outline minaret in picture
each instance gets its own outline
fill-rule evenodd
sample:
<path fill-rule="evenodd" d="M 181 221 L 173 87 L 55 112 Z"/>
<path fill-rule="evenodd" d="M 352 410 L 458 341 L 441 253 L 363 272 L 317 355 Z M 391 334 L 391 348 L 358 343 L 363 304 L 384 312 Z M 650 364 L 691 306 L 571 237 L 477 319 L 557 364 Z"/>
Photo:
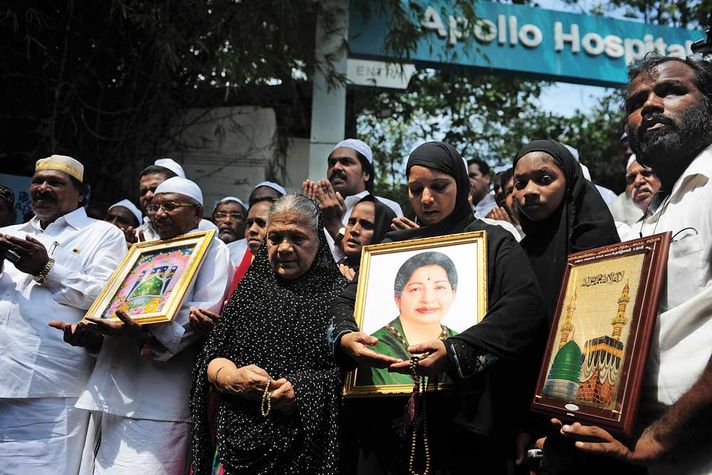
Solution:
<path fill-rule="evenodd" d="M 612 320 L 611 323 L 613 327 L 612 338 L 616 340 L 620 340 L 621 335 L 623 328 L 628 321 L 625 317 L 626 308 L 630 300 L 629 293 L 629 284 L 627 281 L 618 300 L 618 308 L 615 316 Z"/>
<path fill-rule="evenodd" d="M 611 319 L 612 331 L 611 336 L 605 335 L 588 340 L 584 345 L 583 354 L 583 362 L 580 373 L 580 383 L 577 395 L 578 400 L 588 402 L 608 408 L 614 403 L 624 352 L 624 343 L 620 341 L 623 330 L 628 321 L 625 315 L 627 306 L 630 301 L 629 290 L 629 284 L 627 281 L 617 301 L 618 305 L 615 316 Z"/>
<path fill-rule="evenodd" d="M 573 319 L 576 307 L 577 294 L 574 288 L 574 292 L 566 308 L 566 313 L 565 320 L 561 328 L 561 335 L 559 345 L 559 350 L 568 342 L 571 337 L 574 330 Z"/>

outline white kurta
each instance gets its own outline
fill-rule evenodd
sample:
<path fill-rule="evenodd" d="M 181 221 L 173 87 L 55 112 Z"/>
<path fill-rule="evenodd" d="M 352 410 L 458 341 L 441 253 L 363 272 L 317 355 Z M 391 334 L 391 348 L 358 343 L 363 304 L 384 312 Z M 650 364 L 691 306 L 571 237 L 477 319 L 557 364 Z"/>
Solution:
<path fill-rule="evenodd" d="M 633 232 L 645 236 L 666 231 L 672 231 L 673 239 L 668 260 L 666 285 L 661 296 L 658 320 L 649 356 L 643 392 L 641 414 L 649 420 L 659 418 L 667 406 L 675 402 L 698 380 L 712 353 L 712 145 L 693 161 L 675 184 L 671 194 L 654 213 L 642 222 L 633 226 Z M 674 467 L 667 467 L 662 473 L 670 473 L 674 468 L 676 475 L 712 473 L 712 458 L 709 441 L 702 445 L 687 444 Z"/>
<path fill-rule="evenodd" d="M 191 371 L 198 349 L 196 343 L 199 338 L 189 326 L 189 307 L 204 308 L 219 313 L 233 272 L 226 244 L 214 237 L 193 285 L 188 290 L 181 308 L 171 323 L 149 325 L 149 330 L 167 350 L 158 354 L 155 358 L 141 357 L 137 348 L 127 348 L 118 341 L 109 337 L 105 338 L 94 369 L 76 405 L 78 408 L 132 418 L 179 422 L 189 422 L 188 397 L 192 381 Z"/>
<path fill-rule="evenodd" d="M 492 191 L 484 196 L 484 198 L 477 203 L 473 205 L 473 209 L 478 215 L 482 217 L 486 217 L 489 212 L 493 209 L 497 207 L 497 204 L 494 196 L 494 192 Z"/>
<path fill-rule="evenodd" d="M 44 284 L 37 284 L 32 276 L 19 271 L 6 259 L 0 279 L 0 390 L 0 398 L 77 397 L 84 388 L 93 360 L 84 349 L 70 346 L 64 342 L 62 333 L 46 324 L 52 319 L 73 322 L 79 322 L 127 251 L 125 241 L 120 230 L 109 223 L 88 218 L 82 207 L 59 218 L 42 230 L 38 219 L 34 218 L 28 223 L 1 228 L 0 233 L 23 238 L 28 235 L 38 240 L 50 251 L 55 263 Z"/>
<path fill-rule="evenodd" d="M 123 235 L 114 225 L 86 217 L 84 209 L 80 208 L 59 218 L 42 230 L 37 217 L 27 223 L 1 228 L 0 233 L 24 238 L 28 234 L 44 244 L 55 263 L 44 284 L 38 284 L 31 276 L 17 270 L 12 263 L 5 261 L 0 280 L 0 398 L 0 473 L 72 474 L 76 473 L 84 444 L 87 414 L 72 407 L 85 384 L 94 360 L 84 349 L 70 346 L 64 342 L 62 333 L 46 324 L 52 319 L 73 322 L 80 321 L 127 250 Z"/>
<path fill-rule="evenodd" d="M 226 244 L 228 248 L 232 265 L 235 269 L 238 267 L 244 257 L 245 252 L 248 252 L 247 240 L 243 238 Z"/>
<path fill-rule="evenodd" d="M 344 200 L 346 208 L 342 218 L 342 223 L 344 227 L 347 224 L 354 206 L 363 198 L 370 193 L 366 190 L 355 195 L 347 196 Z M 339 247 L 336 245 L 334 240 L 330 234 L 324 228 L 324 233 L 335 261 L 337 262 L 344 258 L 345 256 Z M 389 199 L 375 196 L 377 199 L 393 210 L 397 217 L 402 217 L 403 215 L 402 209 L 398 203 Z"/>

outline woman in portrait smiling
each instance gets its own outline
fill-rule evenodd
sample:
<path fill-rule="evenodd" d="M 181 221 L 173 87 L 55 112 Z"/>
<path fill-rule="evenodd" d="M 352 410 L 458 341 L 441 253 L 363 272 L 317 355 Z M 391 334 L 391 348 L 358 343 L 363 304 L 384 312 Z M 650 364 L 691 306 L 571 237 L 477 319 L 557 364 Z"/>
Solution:
<path fill-rule="evenodd" d="M 392 356 L 403 360 L 410 358 L 407 347 L 438 339 L 445 339 L 458 333 L 442 324 L 442 323 L 456 297 L 458 281 L 457 271 L 453 262 L 447 255 L 436 251 L 427 251 L 415 255 L 407 259 L 398 270 L 394 283 L 394 297 L 399 313 L 397 317 L 372 335 L 379 340 L 371 349 L 381 354 Z M 364 368 L 358 375 L 357 384 L 413 384 L 412 376 L 406 374 L 390 372 L 385 368 Z"/>

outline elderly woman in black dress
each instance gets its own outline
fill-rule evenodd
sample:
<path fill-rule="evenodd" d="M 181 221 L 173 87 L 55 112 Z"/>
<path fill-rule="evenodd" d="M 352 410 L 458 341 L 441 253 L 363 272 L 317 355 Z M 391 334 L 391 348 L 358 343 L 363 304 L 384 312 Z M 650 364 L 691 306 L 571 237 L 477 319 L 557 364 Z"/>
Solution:
<path fill-rule="evenodd" d="M 337 473 L 339 460 L 338 413 L 339 395 L 342 379 L 339 370 L 334 366 L 324 337 L 328 323 L 331 303 L 344 287 L 345 281 L 334 262 L 323 232 L 318 206 L 302 195 L 288 195 L 278 200 L 269 212 L 266 242 L 258 252 L 252 265 L 223 310 L 220 320 L 210 335 L 195 369 L 191 405 L 193 420 L 193 473 L 197 475 L 209 473 Z M 217 451 L 213 452 L 207 420 L 208 398 L 212 390 L 221 394 L 217 418 Z"/>

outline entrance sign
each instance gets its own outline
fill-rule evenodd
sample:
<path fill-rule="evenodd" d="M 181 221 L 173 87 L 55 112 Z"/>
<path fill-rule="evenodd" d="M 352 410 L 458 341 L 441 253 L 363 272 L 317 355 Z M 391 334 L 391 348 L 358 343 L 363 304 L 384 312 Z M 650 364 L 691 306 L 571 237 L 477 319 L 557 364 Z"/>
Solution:
<path fill-rule="evenodd" d="M 407 89 L 410 80 L 415 71 L 415 64 L 395 64 L 382 61 L 376 61 L 361 59 L 347 59 L 347 78 L 351 84 L 362 86 L 367 86 L 396 89 Z"/>
<path fill-rule="evenodd" d="M 435 66 L 444 63 L 475 67 L 501 72 L 516 72 L 561 81 L 608 86 L 617 86 L 627 83 L 627 67 L 653 50 L 663 55 L 683 58 L 691 53 L 691 43 L 705 37 L 703 32 L 677 28 L 673 28 L 605 17 L 575 14 L 517 5 L 478 1 L 474 6 L 479 20 L 472 25 L 455 9 L 454 3 L 443 0 L 419 1 L 421 8 L 418 12 L 408 6 L 409 2 L 403 1 L 403 8 L 412 11 L 424 34 L 407 60 Z M 367 16 L 351 1 L 349 16 L 349 49 L 351 57 L 361 57 L 398 59 L 386 53 L 384 46 L 391 22 L 390 15 L 379 11 Z"/>

